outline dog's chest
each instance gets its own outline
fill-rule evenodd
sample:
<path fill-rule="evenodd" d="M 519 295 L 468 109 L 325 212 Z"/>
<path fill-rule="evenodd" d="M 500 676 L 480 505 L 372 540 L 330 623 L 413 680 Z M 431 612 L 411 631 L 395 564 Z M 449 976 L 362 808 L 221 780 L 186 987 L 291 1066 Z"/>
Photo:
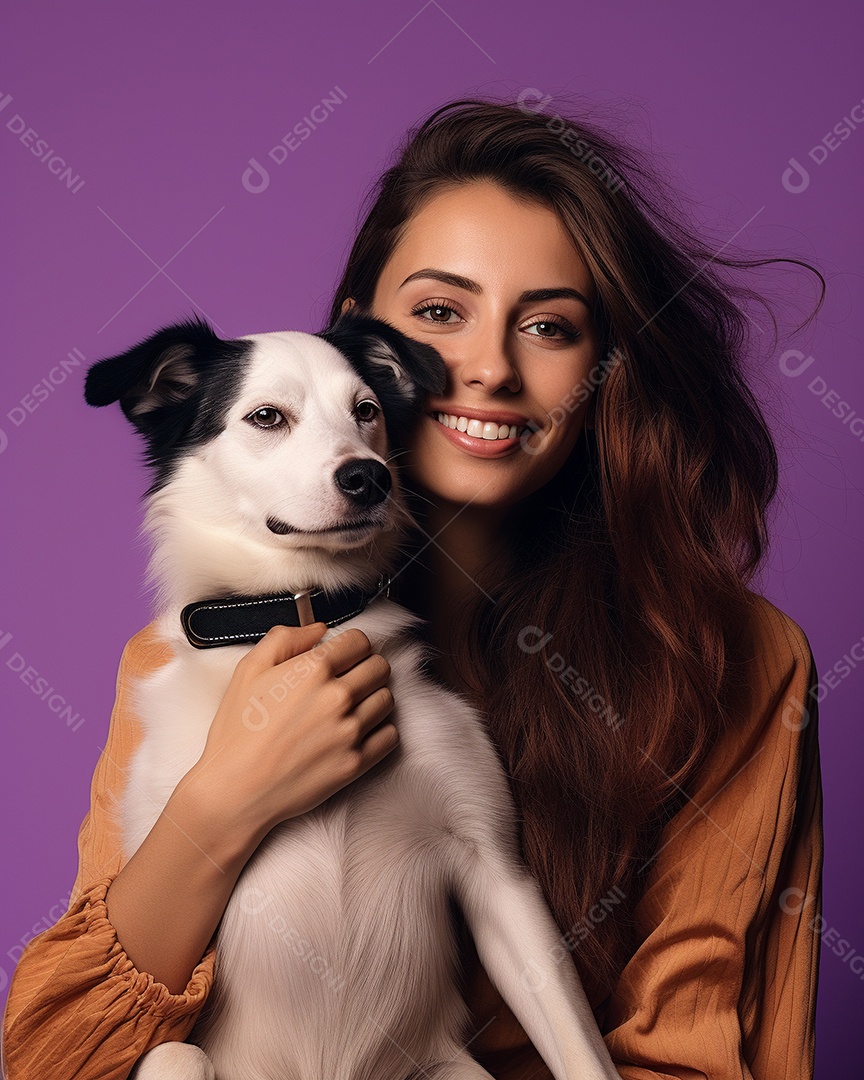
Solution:
<path fill-rule="evenodd" d="M 451 920 L 453 821 L 507 817 L 495 755 L 470 708 L 421 676 L 417 649 L 380 634 L 371 619 L 361 627 L 391 664 L 392 718 L 401 735 L 398 746 L 374 766 L 308 812 L 281 823 L 265 837 L 240 874 L 218 929 L 216 978 L 210 1001 L 190 1037 L 205 1049 L 226 1079 L 250 1075 L 360 1080 L 401 1075 L 405 1047 L 416 1061 L 452 1056 L 459 1043 L 450 1044 L 445 1033 L 459 1031 L 467 1009 L 454 981 L 459 958 Z M 230 647 L 186 654 L 181 648 L 174 659 L 134 687 L 143 738 L 130 766 L 123 810 L 129 854 L 146 835 L 180 779 L 201 756 L 210 725 L 245 647 Z M 287 718 L 285 707 L 273 711 L 275 720 Z M 251 713 L 247 720 L 252 729 L 262 718 Z"/>
<path fill-rule="evenodd" d="M 360 1078 L 398 1075 L 407 1046 L 416 1060 L 434 1054 L 429 1039 L 445 1030 L 459 1031 L 466 1009 L 453 981 L 459 958 L 452 928 L 444 861 L 434 853 L 434 836 L 399 812 L 399 786 L 382 775 L 379 782 L 363 778 L 332 796 L 323 805 L 272 829 L 240 874 L 218 930 L 216 979 L 207 1013 L 199 1021 L 191 1037 L 208 1052 L 220 1075 L 240 1077 L 252 1061 L 263 1076 Z M 373 768 L 395 775 L 399 770 L 383 761 Z M 418 1016 L 430 1025 L 418 1043 Z"/>

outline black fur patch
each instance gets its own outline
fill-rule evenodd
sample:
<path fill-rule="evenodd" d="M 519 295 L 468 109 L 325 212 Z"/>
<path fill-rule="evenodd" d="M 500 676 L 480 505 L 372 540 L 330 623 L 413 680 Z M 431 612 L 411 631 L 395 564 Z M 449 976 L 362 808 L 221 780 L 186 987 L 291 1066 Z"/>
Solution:
<path fill-rule="evenodd" d="M 145 495 L 151 495 L 167 484 L 179 459 L 192 448 L 217 436 L 224 428 L 225 418 L 240 389 L 247 361 L 253 347 L 251 342 L 221 339 L 204 319 L 196 317 L 164 327 L 123 353 L 96 362 L 87 372 L 84 393 L 86 402 L 94 407 L 118 402 L 126 416 L 146 440 L 145 462 L 157 475 Z"/>
<path fill-rule="evenodd" d="M 329 342 L 345 355 L 362 379 L 378 396 L 382 406 L 391 449 L 402 446 L 408 432 L 417 418 L 424 399 L 428 393 L 443 394 L 446 384 L 446 367 L 438 351 L 431 345 L 414 340 L 387 322 L 349 309 L 327 328 L 316 335 Z"/>

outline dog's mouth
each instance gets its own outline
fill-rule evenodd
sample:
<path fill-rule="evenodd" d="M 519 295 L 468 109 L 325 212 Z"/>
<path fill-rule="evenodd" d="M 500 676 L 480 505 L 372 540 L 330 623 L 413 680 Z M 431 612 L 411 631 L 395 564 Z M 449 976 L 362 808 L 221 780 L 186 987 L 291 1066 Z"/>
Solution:
<path fill-rule="evenodd" d="M 283 535 L 295 533 L 305 535 L 311 535 L 355 532 L 377 527 L 377 523 L 369 516 L 334 526 L 312 530 L 300 529 L 275 517 L 269 517 L 266 522 L 267 528 L 272 532 L 279 535 Z"/>

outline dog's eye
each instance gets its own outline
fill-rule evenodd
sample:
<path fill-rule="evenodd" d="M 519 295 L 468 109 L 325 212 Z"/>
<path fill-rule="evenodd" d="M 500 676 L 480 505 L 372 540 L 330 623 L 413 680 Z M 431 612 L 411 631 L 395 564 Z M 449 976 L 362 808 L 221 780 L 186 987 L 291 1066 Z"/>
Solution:
<path fill-rule="evenodd" d="M 357 404 L 354 411 L 357 419 L 362 422 L 370 422 L 376 419 L 380 412 L 380 406 L 375 402 L 368 399 L 364 399 Z"/>
<path fill-rule="evenodd" d="M 262 407 L 257 409 L 247 416 L 246 419 L 255 425 L 262 428 L 271 428 L 285 423 L 285 418 L 282 413 L 272 407 Z"/>

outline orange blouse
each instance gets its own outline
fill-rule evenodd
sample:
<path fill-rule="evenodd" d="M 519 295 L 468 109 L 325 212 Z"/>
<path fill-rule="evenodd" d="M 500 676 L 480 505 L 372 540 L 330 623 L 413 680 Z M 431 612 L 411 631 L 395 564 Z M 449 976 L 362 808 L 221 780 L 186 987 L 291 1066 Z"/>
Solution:
<path fill-rule="evenodd" d="M 754 641 L 750 702 L 736 729 L 717 742 L 687 802 L 665 827 L 635 914 L 640 945 L 625 966 L 605 1009 L 594 1011 L 614 1063 L 625 1080 L 812 1080 L 815 1012 L 821 938 L 822 798 L 816 698 L 809 693 L 818 679 L 808 640 L 798 624 L 768 601 L 753 594 Z M 114 800 L 141 732 L 128 697 L 130 678 L 152 670 L 170 658 L 170 646 L 157 637 L 152 623 L 133 636 L 122 651 L 107 741 L 93 772 L 90 809 L 78 832 L 79 867 L 66 914 L 25 946 L 13 975 L 3 1020 L 2 1059 L 6 1080 L 124 1080 L 144 1051 L 165 1041 L 186 1039 L 211 990 L 216 950 L 215 935 L 183 992 L 176 995 L 130 962 L 108 917 L 104 894 L 123 866 Z M 487 977 L 472 947 L 467 957 L 466 996 L 474 1021 L 468 1049 L 497 1080 L 545 1080 L 551 1077 L 515 1017 Z"/>

